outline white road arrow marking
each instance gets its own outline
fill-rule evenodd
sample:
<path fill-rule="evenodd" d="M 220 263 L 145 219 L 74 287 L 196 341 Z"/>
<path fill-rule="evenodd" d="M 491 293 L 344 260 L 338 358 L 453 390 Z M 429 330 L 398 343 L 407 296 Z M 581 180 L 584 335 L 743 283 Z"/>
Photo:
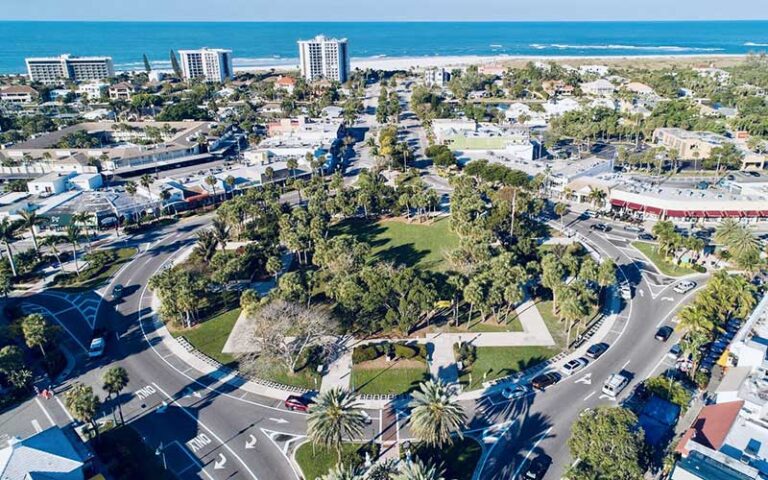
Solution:
<path fill-rule="evenodd" d="M 674 298 L 672 297 L 662 297 L 661 299 L 662 301 L 666 301 L 673 302 L 674 300 Z"/>
<path fill-rule="evenodd" d="M 278 418 L 270 417 L 269 420 L 273 421 L 279 424 L 283 424 L 288 423 L 288 421 L 282 418 Z"/>
<path fill-rule="evenodd" d="M 642 298 L 643 296 L 644 298 L 644 290 L 640 289 L 639 288 L 638 292 Z"/>
<path fill-rule="evenodd" d="M 217 470 L 224 469 L 227 462 L 227 458 L 223 453 L 219 453 L 219 455 L 218 459 L 214 464 L 214 470 Z"/>
<path fill-rule="evenodd" d="M 245 444 L 245 449 L 254 449 L 257 442 L 257 438 L 252 434 L 249 435 L 249 439 Z"/>
<path fill-rule="evenodd" d="M 601 394 L 598 398 L 602 400 L 603 399 L 607 399 L 611 401 L 616 401 L 616 399 L 615 398 L 605 394 Z"/>
<path fill-rule="evenodd" d="M 592 373 L 589 373 L 580 378 L 574 382 L 577 383 L 582 383 L 587 385 L 591 385 L 592 383 L 591 379 Z"/>

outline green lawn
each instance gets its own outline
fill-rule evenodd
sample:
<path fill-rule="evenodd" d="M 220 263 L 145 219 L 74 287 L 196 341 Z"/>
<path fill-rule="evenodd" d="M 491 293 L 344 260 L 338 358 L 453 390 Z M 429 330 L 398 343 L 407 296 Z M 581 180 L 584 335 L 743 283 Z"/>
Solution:
<path fill-rule="evenodd" d="M 173 480 L 177 479 L 171 472 L 163 468 L 161 457 L 155 455 L 155 451 L 147 447 L 143 442 L 140 435 L 131 427 L 124 426 L 102 432 L 100 441 L 92 443 L 99 458 L 105 465 L 109 471 L 110 477 L 116 480 L 148 479 L 167 480 Z"/>
<path fill-rule="evenodd" d="M 537 300 L 536 305 L 550 333 L 554 339 L 557 345 L 561 349 L 565 349 L 567 338 L 567 333 L 565 330 L 565 323 L 560 320 L 553 314 L 552 310 L 553 300 Z"/>
<path fill-rule="evenodd" d="M 372 246 L 372 255 L 379 259 L 435 271 L 441 271 L 446 269 L 444 254 L 456 248 L 459 242 L 458 238 L 450 229 L 450 218 L 442 218 L 436 222 L 420 224 L 416 221 L 409 223 L 403 219 L 395 219 L 376 221 L 372 221 L 360 219 L 350 219 L 333 226 L 332 235 L 351 234 Z"/>
<path fill-rule="evenodd" d="M 295 453 L 295 459 L 301 470 L 306 480 L 314 480 L 328 473 L 337 463 L 337 451 L 319 446 L 313 447 L 311 442 L 306 442 L 299 446 Z M 365 449 L 365 444 L 349 443 L 342 444 L 342 459 L 348 458 L 357 452 Z M 364 460 L 364 453 L 361 453 L 362 457 Z"/>
<path fill-rule="evenodd" d="M 81 271 L 79 275 L 73 274 L 60 274 L 55 277 L 53 287 L 69 291 L 91 291 L 97 288 L 117 273 L 118 270 L 125 264 L 137 253 L 137 249 L 133 247 L 115 249 L 117 256 L 115 261 L 99 269 L 89 268 Z M 82 262 L 84 257 L 83 252 L 78 252 L 78 261 Z"/>
<path fill-rule="evenodd" d="M 685 266 L 679 266 L 674 264 L 657 253 L 655 244 L 638 241 L 632 243 L 632 246 L 644 254 L 657 268 L 661 272 L 666 275 L 676 277 L 696 273 L 694 270 Z"/>
<path fill-rule="evenodd" d="M 223 364 L 229 364 L 234 362 L 234 358 L 231 355 L 222 353 L 224 345 L 241 312 L 241 308 L 236 308 L 220 314 L 201 323 L 188 330 L 171 330 L 173 337 L 184 336 L 196 349 Z"/>
<path fill-rule="evenodd" d="M 429 372 L 425 363 L 423 368 L 396 368 L 392 367 L 381 369 L 361 368 L 358 366 L 353 366 L 350 387 L 356 389 L 357 393 L 362 394 L 397 394 L 409 391 L 418 387 L 419 383 L 429 379 Z"/>
<path fill-rule="evenodd" d="M 461 383 L 468 385 L 467 389 L 481 388 L 483 382 L 506 376 L 531 367 L 548 359 L 557 354 L 560 350 L 554 347 L 526 346 L 518 347 L 477 347 L 477 360 L 469 367 L 463 369 L 459 379 Z M 470 373 L 472 377 L 471 385 L 469 381 Z"/>
<path fill-rule="evenodd" d="M 414 447 L 414 455 L 426 463 L 441 465 L 445 468 L 444 478 L 459 480 L 471 480 L 478 462 L 482 453 L 482 448 L 475 439 L 465 438 L 458 440 L 452 445 L 448 447 L 436 448 L 431 448 L 423 444 L 419 444 Z"/>

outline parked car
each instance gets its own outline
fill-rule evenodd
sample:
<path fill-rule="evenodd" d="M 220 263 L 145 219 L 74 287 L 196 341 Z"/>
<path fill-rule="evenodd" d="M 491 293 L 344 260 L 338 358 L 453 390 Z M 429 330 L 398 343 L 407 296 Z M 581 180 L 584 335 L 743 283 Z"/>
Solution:
<path fill-rule="evenodd" d="M 122 298 L 123 294 L 123 285 L 121 284 L 116 284 L 113 288 L 112 292 L 113 300 L 118 300 Z"/>
<path fill-rule="evenodd" d="M 365 424 L 368 425 L 372 424 L 372 419 L 368 413 L 364 410 L 360 410 L 361 415 Z"/>
<path fill-rule="evenodd" d="M 654 338 L 659 341 L 666 342 L 673 333 L 673 328 L 669 326 L 661 326 L 657 331 Z"/>
<path fill-rule="evenodd" d="M 644 228 L 639 226 L 633 225 L 628 225 L 623 227 L 624 230 L 628 232 L 639 233 L 643 232 Z"/>
<path fill-rule="evenodd" d="M 568 376 L 572 375 L 576 373 L 588 365 L 588 360 L 583 357 L 579 357 L 579 358 L 571 360 L 564 365 L 561 370 L 564 374 Z"/>
<path fill-rule="evenodd" d="M 555 372 L 550 372 L 538 376 L 533 379 L 531 383 L 533 387 L 540 390 L 544 390 L 549 387 L 556 384 L 560 381 L 562 377 L 559 373 Z"/>
<path fill-rule="evenodd" d="M 695 282 L 689 281 L 681 281 L 675 286 L 673 290 L 678 293 L 683 294 L 684 294 L 690 291 L 695 288 L 697 284 Z"/>
<path fill-rule="evenodd" d="M 615 373 L 610 376 L 605 383 L 602 388 L 603 393 L 610 396 L 614 398 L 628 385 L 629 379 L 625 376 L 619 373 Z"/>
<path fill-rule="evenodd" d="M 88 354 L 88 358 L 96 358 L 101 357 L 104 353 L 106 344 L 105 337 L 100 336 L 93 339 L 90 344 Z"/>
<path fill-rule="evenodd" d="M 598 223 L 596 224 L 590 225 L 590 229 L 603 232 L 607 232 L 611 231 L 611 227 L 608 225 L 602 223 Z"/>
<path fill-rule="evenodd" d="M 648 233 L 642 233 L 638 235 L 638 239 L 644 241 L 655 241 L 656 239 L 652 234 Z"/>
<path fill-rule="evenodd" d="M 668 353 L 668 357 L 669 356 L 676 359 L 677 358 L 682 354 L 682 349 L 679 343 L 675 343 L 670 349 Z"/>
<path fill-rule="evenodd" d="M 307 397 L 294 395 L 290 395 L 284 402 L 284 406 L 289 410 L 296 411 L 307 412 L 309 408 L 314 402 L 313 400 Z"/>
<path fill-rule="evenodd" d="M 599 358 L 602 354 L 606 352 L 609 347 L 609 345 L 605 343 L 601 342 L 602 343 L 597 343 L 590 346 L 586 352 L 587 356 L 593 359 Z"/>
<path fill-rule="evenodd" d="M 552 463 L 552 458 L 545 454 L 540 454 L 532 460 L 529 464 L 522 477 L 525 480 L 539 480 L 543 479 Z"/>
<path fill-rule="evenodd" d="M 524 385 L 515 385 L 513 386 L 507 387 L 502 390 L 501 394 L 504 398 L 509 400 L 513 400 L 521 398 L 531 392 L 530 388 Z"/>

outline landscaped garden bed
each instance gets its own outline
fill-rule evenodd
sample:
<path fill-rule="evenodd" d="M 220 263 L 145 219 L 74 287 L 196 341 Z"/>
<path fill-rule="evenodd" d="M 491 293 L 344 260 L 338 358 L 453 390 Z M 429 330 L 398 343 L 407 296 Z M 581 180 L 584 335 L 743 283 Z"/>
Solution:
<path fill-rule="evenodd" d="M 382 342 L 356 347 L 353 353 L 353 362 L 351 382 L 350 386 L 360 394 L 398 394 L 410 391 L 429 378 L 429 373 L 427 363 L 427 348 L 424 344 L 397 342 L 393 343 Z"/>

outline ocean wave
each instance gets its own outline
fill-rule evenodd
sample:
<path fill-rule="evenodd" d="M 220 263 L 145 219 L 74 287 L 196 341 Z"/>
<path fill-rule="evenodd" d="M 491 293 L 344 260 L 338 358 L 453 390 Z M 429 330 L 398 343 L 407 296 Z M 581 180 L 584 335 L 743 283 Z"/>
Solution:
<path fill-rule="evenodd" d="M 751 47 L 768 47 L 768 43 L 752 42 L 746 42 L 742 45 L 746 46 Z"/>
<path fill-rule="evenodd" d="M 673 46 L 650 46 L 630 45 L 616 44 L 594 45 L 577 45 L 552 43 L 553 44 L 530 44 L 529 47 L 540 50 L 551 48 L 551 49 L 566 50 L 574 49 L 581 50 L 631 50 L 654 51 L 679 52 L 708 52 L 723 51 L 723 48 L 716 48 Z"/>

